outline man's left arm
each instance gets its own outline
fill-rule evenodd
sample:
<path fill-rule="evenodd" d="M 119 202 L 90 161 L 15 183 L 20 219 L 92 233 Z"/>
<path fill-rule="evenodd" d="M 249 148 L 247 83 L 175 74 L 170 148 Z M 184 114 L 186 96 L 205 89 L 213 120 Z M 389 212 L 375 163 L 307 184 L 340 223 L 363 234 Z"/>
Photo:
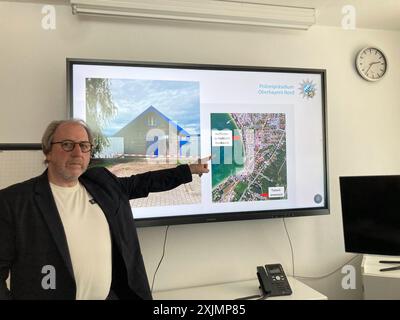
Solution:
<path fill-rule="evenodd" d="M 209 172 L 207 162 L 209 158 L 199 160 L 197 164 L 184 165 L 180 165 L 174 168 L 170 169 L 157 170 L 135 175 L 125 178 L 118 178 L 121 185 L 128 195 L 130 199 L 145 197 L 151 192 L 156 192 L 167 191 L 175 188 L 182 184 L 187 183 L 192 181 L 192 174 L 197 174 L 200 176 L 204 173 Z"/>

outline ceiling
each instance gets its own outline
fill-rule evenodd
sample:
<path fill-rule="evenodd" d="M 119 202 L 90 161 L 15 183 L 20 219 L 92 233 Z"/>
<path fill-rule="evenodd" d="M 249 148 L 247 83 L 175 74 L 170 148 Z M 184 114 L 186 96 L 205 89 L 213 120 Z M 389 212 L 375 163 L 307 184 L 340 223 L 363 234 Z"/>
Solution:
<path fill-rule="evenodd" d="M 283 5 L 301 7 L 307 7 L 316 8 L 317 25 L 339 27 L 341 27 L 341 22 L 345 14 L 342 13 L 342 8 L 347 5 L 355 6 L 356 28 L 378 29 L 391 30 L 400 30 L 400 0 L 231 0 L 229 1 L 252 3 Z M 69 5 L 69 0 L 7 0 L 13 2 L 28 2 L 35 3 L 56 4 Z M 196 0 L 199 1 L 206 1 L 204 0 Z"/>

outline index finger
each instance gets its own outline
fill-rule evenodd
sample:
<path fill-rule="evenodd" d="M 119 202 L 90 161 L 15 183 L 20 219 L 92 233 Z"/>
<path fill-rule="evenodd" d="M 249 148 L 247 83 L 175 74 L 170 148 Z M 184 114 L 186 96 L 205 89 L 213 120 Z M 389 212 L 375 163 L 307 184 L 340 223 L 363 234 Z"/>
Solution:
<path fill-rule="evenodd" d="M 210 155 L 206 157 L 201 159 L 198 159 L 198 164 L 204 164 L 211 160 L 212 156 Z"/>

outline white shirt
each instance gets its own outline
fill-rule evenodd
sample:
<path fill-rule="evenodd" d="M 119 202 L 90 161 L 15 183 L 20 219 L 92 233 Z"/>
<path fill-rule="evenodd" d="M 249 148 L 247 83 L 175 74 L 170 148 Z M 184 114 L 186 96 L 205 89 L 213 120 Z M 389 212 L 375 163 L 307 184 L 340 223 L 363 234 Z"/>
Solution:
<path fill-rule="evenodd" d="M 112 248 L 110 232 L 108 223 L 103 212 L 97 203 L 92 204 L 90 201 L 92 198 L 83 185 L 79 183 L 72 187 L 61 187 L 50 183 L 50 185 L 62 222 L 66 236 L 74 274 L 77 289 L 76 296 L 76 300 L 104 300 L 107 296 L 110 290 L 112 274 Z"/>

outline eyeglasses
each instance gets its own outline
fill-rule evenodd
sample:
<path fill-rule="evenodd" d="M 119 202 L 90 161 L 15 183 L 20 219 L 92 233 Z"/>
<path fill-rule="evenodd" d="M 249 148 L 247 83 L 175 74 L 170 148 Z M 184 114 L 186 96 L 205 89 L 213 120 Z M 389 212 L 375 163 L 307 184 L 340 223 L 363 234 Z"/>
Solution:
<path fill-rule="evenodd" d="M 89 152 L 92 148 L 92 144 L 90 142 L 86 141 L 76 142 L 69 140 L 64 140 L 62 141 L 56 142 L 52 142 L 51 145 L 56 144 L 60 144 L 63 150 L 67 152 L 71 152 L 75 147 L 76 144 L 78 144 L 82 152 L 85 153 Z"/>

